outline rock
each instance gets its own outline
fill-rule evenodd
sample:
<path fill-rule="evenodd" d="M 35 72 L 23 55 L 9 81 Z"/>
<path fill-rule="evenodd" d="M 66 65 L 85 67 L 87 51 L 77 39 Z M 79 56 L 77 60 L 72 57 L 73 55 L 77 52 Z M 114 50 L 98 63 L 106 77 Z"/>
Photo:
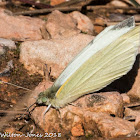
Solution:
<path fill-rule="evenodd" d="M 115 138 L 121 136 L 126 136 L 133 133 L 135 129 L 134 130 L 134 126 L 133 123 L 130 122 L 117 117 L 112 117 L 104 113 L 97 113 L 85 112 L 84 115 L 85 119 L 93 121 L 97 124 L 97 127 L 101 133 L 102 137 L 107 138 Z"/>
<path fill-rule="evenodd" d="M 72 127 L 71 132 L 73 136 L 83 136 L 84 135 L 84 131 L 81 124 L 76 124 L 76 125 Z"/>
<path fill-rule="evenodd" d="M 99 17 L 100 18 L 96 18 L 94 24 L 96 25 L 105 26 L 105 22 L 103 18 Z"/>
<path fill-rule="evenodd" d="M 66 0 L 51 0 L 50 3 L 53 7 L 54 6 L 62 3 L 68 1 Z"/>
<path fill-rule="evenodd" d="M 24 16 L 14 16 L 10 15 L 10 12 L 3 9 L 0 9 L 0 37 L 2 38 L 13 39 L 18 41 L 33 40 L 38 40 L 42 39 L 41 31 L 40 30 L 44 24 L 45 22 L 42 20 L 37 18 L 33 18 Z"/>
<path fill-rule="evenodd" d="M 137 14 L 134 16 L 135 20 L 135 21 L 139 21 L 140 19 L 140 15 L 138 14 Z M 139 53 L 140 53 L 140 52 L 139 51 Z"/>
<path fill-rule="evenodd" d="M 49 33 L 51 37 L 51 38 L 55 38 L 68 37 L 75 35 L 78 33 L 80 33 L 80 31 L 76 26 L 76 21 L 68 14 L 64 14 L 61 12 L 57 10 L 53 11 L 48 17 L 48 19 L 46 23 L 46 29 Z"/>
<path fill-rule="evenodd" d="M 0 55 L 3 55 L 5 53 L 5 49 L 1 46 L 0 47 Z"/>
<path fill-rule="evenodd" d="M 125 93 L 121 94 L 121 95 L 123 99 L 123 100 L 124 105 L 126 103 L 130 103 L 130 97 Z"/>
<path fill-rule="evenodd" d="M 16 46 L 14 41 L 8 39 L 0 38 L 0 46 L 4 46 L 3 47 L 5 46 L 9 48 L 10 49 L 16 49 Z"/>
<path fill-rule="evenodd" d="M 71 18 L 74 18 L 76 20 L 77 24 L 77 28 L 81 30 L 83 33 L 90 34 L 92 35 L 93 33 L 94 28 L 91 20 L 86 16 L 82 14 L 78 11 L 75 11 L 69 14 L 73 17 Z"/>
<path fill-rule="evenodd" d="M 72 103 L 76 106 L 71 105 L 67 105 L 63 108 L 59 109 L 59 113 L 56 109 L 52 108 L 47 112 L 45 116 L 44 115 L 46 108 L 47 107 L 43 106 L 36 107 L 32 113 L 32 116 L 37 124 L 46 132 L 52 132 L 52 131 L 65 133 L 60 135 L 67 135 L 71 132 L 73 136 L 82 136 L 86 133 L 86 136 L 93 134 L 95 136 L 99 136 L 101 133 L 103 137 L 116 137 L 124 135 L 128 135 L 134 131 L 134 127 L 131 122 L 116 117 L 112 117 L 109 115 L 110 113 L 103 113 L 100 106 L 102 106 L 104 109 L 109 110 L 108 108 L 111 108 L 111 101 L 112 103 L 112 109 L 114 108 L 113 106 L 120 106 L 117 104 L 121 103 L 120 104 L 122 103 L 122 98 L 120 94 L 116 92 L 112 93 L 105 93 L 107 95 L 104 95 L 104 93 L 96 93 L 90 95 L 85 95 L 81 101 L 81 98 L 74 102 Z M 47 85 L 46 89 L 47 88 L 50 87 L 53 83 L 48 81 L 48 82 L 41 83 L 35 90 L 32 94 L 30 98 L 28 106 L 35 102 L 35 99 L 40 92 L 45 90 L 44 89 L 45 85 Z M 95 94 L 94 99 L 94 103 L 93 110 L 89 107 L 90 109 L 86 108 L 85 105 L 89 104 L 93 98 L 90 98 L 90 101 L 86 99 L 88 99 L 93 95 Z M 106 100 L 105 100 L 108 96 L 110 103 L 110 106 L 108 102 L 108 105 Z M 122 116 L 118 113 L 113 111 L 111 113 L 118 114 L 115 116 Z M 98 98 L 99 98 L 98 94 L 101 96 L 99 100 Z M 101 109 L 98 112 L 97 109 Z M 119 109 L 115 111 L 120 111 Z M 118 101 L 121 100 L 121 102 Z M 95 106 L 96 110 L 94 108 Z M 79 105 L 78 103 L 79 100 Z M 82 101 L 82 106 L 81 104 Z"/>
<path fill-rule="evenodd" d="M 133 120 L 136 119 L 137 116 L 140 116 L 140 111 L 129 109 L 131 108 L 125 108 L 124 114 L 124 118 L 130 118 L 131 119 L 132 117 Z"/>
<path fill-rule="evenodd" d="M 11 49 L 16 49 L 16 46 L 14 41 L 8 39 L 0 38 L 0 55 L 4 54 L 6 52 L 6 48 Z"/>
<path fill-rule="evenodd" d="M 118 0 L 114 0 L 112 1 L 108 4 L 106 5 L 111 6 L 119 6 L 128 7 L 128 5 L 123 1 Z"/>
<path fill-rule="evenodd" d="M 38 72 L 41 74 L 43 74 L 43 65 L 44 67 L 46 63 L 48 67 L 48 70 L 51 66 L 51 75 L 52 75 L 57 78 L 62 71 L 73 58 L 90 42 L 93 38 L 93 36 L 82 34 L 78 34 L 71 37 L 67 38 L 66 38 L 46 40 L 34 41 L 28 41 L 21 44 L 20 49 L 20 62 L 22 62 L 24 64 L 25 68 L 29 70 L 32 73 Z"/>
<path fill-rule="evenodd" d="M 15 128 L 11 127 L 12 128 L 7 128 L 6 127 L 5 132 L 10 133 L 14 133 L 16 131 Z"/>
<path fill-rule="evenodd" d="M 95 32 L 98 34 L 105 29 L 104 28 L 104 27 L 99 25 L 95 25 L 94 28 Z"/>
<path fill-rule="evenodd" d="M 131 89 L 129 90 L 127 94 L 129 94 L 127 95 L 133 98 L 140 99 L 140 67 L 138 70 L 137 76 L 136 76 L 134 84 L 133 84 Z"/>
<path fill-rule="evenodd" d="M 135 129 L 138 129 L 136 130 L 140 129 L 140 114 L 136 116 L 135 124 L 133 125 L 135 125 Z"/>
<path fill-rule="evenodd" d="M 120 94 L 121 93 L 115 92 L 106 92 L 102 93 L 98 93 L 90 94 L 86 96 L 82 97 L 78 100 L 75 103 L 75 105 L 83 108 L 92 112 L 104 112 L 115 116 L 122 117 L 123 115 L 123 100 Z"/>

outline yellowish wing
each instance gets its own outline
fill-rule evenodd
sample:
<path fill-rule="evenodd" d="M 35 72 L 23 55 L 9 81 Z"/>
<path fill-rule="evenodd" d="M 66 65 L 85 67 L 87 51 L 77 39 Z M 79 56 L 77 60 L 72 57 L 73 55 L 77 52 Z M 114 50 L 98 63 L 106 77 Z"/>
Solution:
<path fill-rule="evenodd" d="M 89 93 L 94 92 L 103 88 L 108 85 L 115 80 L 126 74 L 129 70 L 130 71 L 133 65 L 136 58 L 137 53 L 139 44 L 139 39 L 140 26 L 136 27 L 127 33 L 123 35 L 106 47 L 102 49 L 88 59 L 85 63 L 81 65 L 79 69 L 69 77 L 65 83 L 60 87 L 56 94 L 56 98 L 55 101 L 56 106 L 62 107 L 66 104 L 71 102 L 75 100 L 79 97 L 85 94 Z"/>
<path fill-rule="evenodd" d="M 116 25 L 108 27 L 95 37 L 95 39 L 90 42 L 77 56 L 73 59 L 65 69 L 60 75 L 55 82 L 53 86 L 56 88 L 60 88 L 74 72 L 79 69 L 80 66 L 86 62 L 89 58 L 100 50 L 107 46 L 121 36 L 129 31 L 135 27 L 135 22 L 134 17 L 131 17 L 123 21 Z"/>

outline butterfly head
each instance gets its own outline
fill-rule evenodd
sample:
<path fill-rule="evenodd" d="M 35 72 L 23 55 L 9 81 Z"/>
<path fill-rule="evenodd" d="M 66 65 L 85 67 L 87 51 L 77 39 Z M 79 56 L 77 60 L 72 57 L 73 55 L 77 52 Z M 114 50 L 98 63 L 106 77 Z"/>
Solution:
<path fill-rule="evenodd" d="M 55 97 L 56 92 L 55 91 L 53 87 L 50 88 L 46 90 L 47 91 L 42 92 L 38 95 L 38 99 L 37 99 L 36 103 L 40 105 L 47 105 L 51 104 L 51 102 Z"/>
<path fill-rule="evenodd" d="M 44 92 L 42 92 L 38 95 L 37 104 L 42 105 L 42 104 L 47 105 L 49 104 L 49 100 L 47 96 L 45 96 Z"/>

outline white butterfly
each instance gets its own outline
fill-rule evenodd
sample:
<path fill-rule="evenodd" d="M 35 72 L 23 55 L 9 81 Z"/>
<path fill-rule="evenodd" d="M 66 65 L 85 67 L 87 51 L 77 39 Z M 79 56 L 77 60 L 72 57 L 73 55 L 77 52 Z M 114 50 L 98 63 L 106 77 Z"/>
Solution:
<path fill-rule="evenodd" d="M 103 31 L 81 51 L 65 69 L 54 83 L 52 87 L 43 92 L 39 94 L 37 101 L 38 104 L 42 104 L 49 105 L 47 110 L 52 106 L 56 108 L 63 107 L 69 103 L 70 103 L 83 95 L 100 90 L 101 89 L 108 85 L 115 80 L 126 74 L 129 70 L 130 71 L 135 61 L 138 50 L 139 44 L 140 37 L 139 39 L 140 26 L 135 27 L 134 17 L 131 17 L 114 26 L 110 26 Z"/>

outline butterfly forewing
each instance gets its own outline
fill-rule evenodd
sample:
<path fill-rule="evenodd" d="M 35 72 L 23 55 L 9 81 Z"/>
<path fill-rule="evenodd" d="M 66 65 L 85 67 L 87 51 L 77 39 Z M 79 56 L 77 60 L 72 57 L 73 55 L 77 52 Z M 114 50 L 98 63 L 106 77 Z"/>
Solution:
<path fill-rule="evenodd" d="M 111 83 L 113 81 L 121 77 L 121 76 L 126 74 L 132 67 L 134 63 L 138 49 L 139 43 L 139 35 L 140 27 L 137 27 L 120 37 L 114 41 L 109 45 L 100 50 L 95 54 L 92 56 L 82 65 L 80 67 L 76 72 L 72 74 L 58 91 L 56 95 L 56 103 L 58 103 L 60 107 L 72 101 L 85 94 L 99 90 Z"/>
<path fill-rule="evenodd" d="M 135 27 L 134 17 L 131 17 L 118 24 L 117 25 L 108 27 L 97 36 L 94 40 L 90 42 L 88 46 L 83 49 L 73 60 L 66 68 L 61 74 L 58 78 L 54 84 L 55 87 L 59 87 L 64 84 L 71 75 L 83 64 L 93 55 L 103 48 L 110 44 L 110 43 L 114 41 L 119 37 L 130 30 Z"/>

